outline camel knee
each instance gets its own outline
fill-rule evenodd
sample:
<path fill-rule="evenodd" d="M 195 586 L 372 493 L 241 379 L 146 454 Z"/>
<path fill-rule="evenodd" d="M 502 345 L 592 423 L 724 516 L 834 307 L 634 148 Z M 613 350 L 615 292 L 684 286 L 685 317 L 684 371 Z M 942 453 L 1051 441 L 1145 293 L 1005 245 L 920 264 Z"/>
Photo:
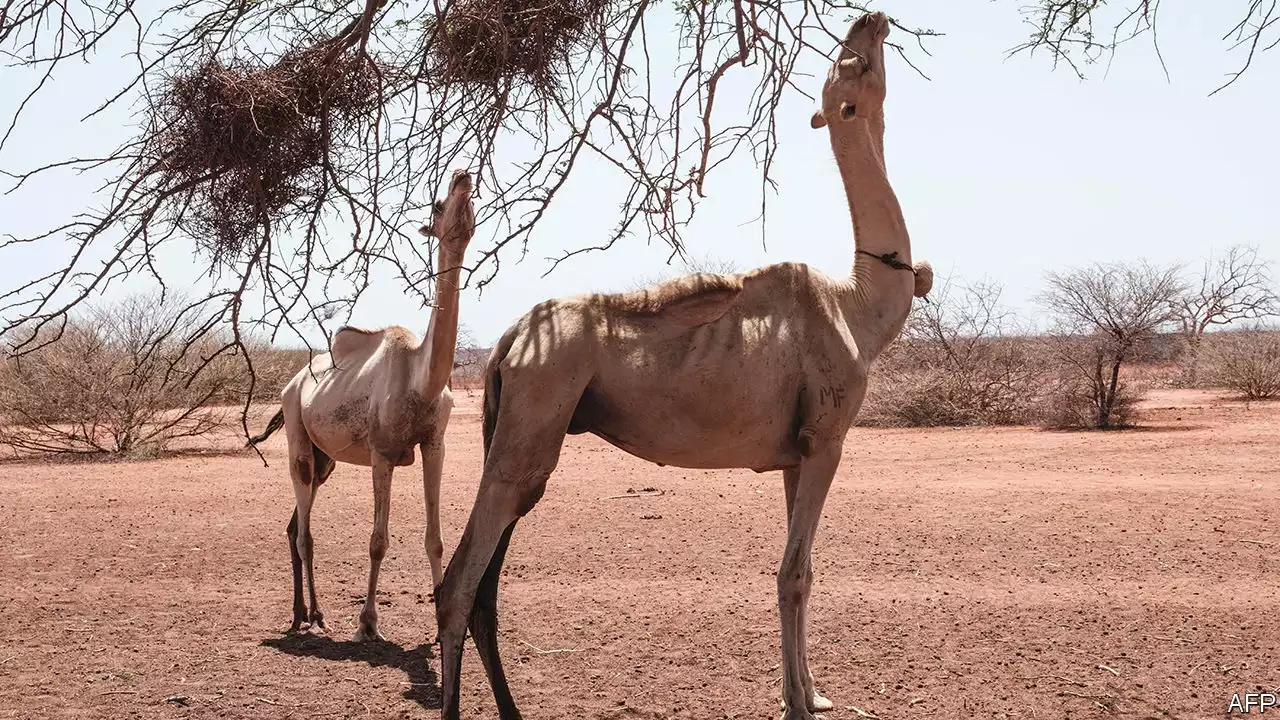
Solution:
<path fill-rule="evenodd" d="M 549 471 L 531 485 L 521 488 L 518 494 L 516 510 L 517 517 L 524 517 L 540 500 L 544 495 L 549 474 Z"/>
<path fill-rule="evenodd" d="M 430 558 L 439 559 L 442 557 L 444 548 L 440 533 L 438 528 L 429 527 L 425 533 L 425 548 L 427 553 Z"/>
<path fill-rule="evenodd" d="M 780 572 L 777 581 L 777 588 L 779 604 L 784 607 L 803 602 L 805 595 L 803 584 L 803 578 L 798 575 Z"/>
<path fill-rule="evenodd" d="M 780 569 L 777 576 L 777 586 L 779 603 L 783 605 L 806 602 L 812 586 L 813 574 L 810 563 L 801 563 L 795 565 L 785 564 Z"/>
<path fill-rule="evenodd" d="M 295 528 L 295 544 L 300 556 L 309 560 L 312 556 L 313 546 L 313 542 L 311 534 L 309 530 L 303 533 L 299 533 Z"/>
<path fill-rule="evenodd" d="M 380 562 L 385 556 L 388 545 L 388 538 L 386 533 L 382 531 L 376 530 L 371 535 L 369 547 L 370 558 L 375 562 Z"/>

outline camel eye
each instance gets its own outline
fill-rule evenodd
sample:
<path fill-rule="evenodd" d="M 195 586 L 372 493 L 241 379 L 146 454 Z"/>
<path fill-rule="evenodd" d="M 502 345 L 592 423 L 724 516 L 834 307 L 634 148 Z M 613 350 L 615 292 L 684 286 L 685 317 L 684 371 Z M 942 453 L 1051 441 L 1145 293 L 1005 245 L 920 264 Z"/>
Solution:
<path fill-rule="evenodd" d="M 433 205 L 433 213 L 438 215 L 443 213 L 445 208 L 443 201 L 436 200 Z"/>

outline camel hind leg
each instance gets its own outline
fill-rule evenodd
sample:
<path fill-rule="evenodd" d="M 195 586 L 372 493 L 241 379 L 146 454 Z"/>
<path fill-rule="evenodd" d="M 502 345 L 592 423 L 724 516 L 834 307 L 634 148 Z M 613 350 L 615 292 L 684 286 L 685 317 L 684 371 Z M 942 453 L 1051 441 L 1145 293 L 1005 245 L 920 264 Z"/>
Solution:
<path fill-rule="evenodd" d="M 463 643 L 469 625 L 479 631 L 476 638 L 504 720 L 519 718 L 502 673 L 496 640 L 496 596 L 501 564 L 515 521 L 529 512 L 542 496 L 548 478 L 556 466 L 570 418 L 584 384 L 562 376 L 551 382 L 531 378 L 525 383 L 506 383 L 476 500 L 461 539 L 445 570 L 443 582 L 436 591 L 438 638 L 441 653 L 442 719 L 458 720 L 460 679 Z"/>
<path fill-rule="evenodd" d="M 500 720 L 523 720 L 521 715 L 512 697 L 499 654 L 497 639 L 497 593 L 502 567 L 516 521 L 512 521 L 503 534 L 478 589 L 469 627 L 495 698 Z"/>
<path fill-rule="evenodd" d="M 293 569 L 294 593 L 294 614 L 291 631 L 302 631 L 304 623 L 314 630 L 322 631 L 326 629 L 323 613 L 320 609 L 316 592 L 313 567 L 313 540 L 310 528 L 310 513 L 319 488 L 332 472 L 335 463 L 307 439 L 304 433 L 289 432 L 289 461 L 292 484 L 295 494 L 295 509 L 288 527 L 288 533 L 291 545 L 291 562 Z M 303 599 L 302 586 L 305 575 L 310 598 L 310 613 Z"/>

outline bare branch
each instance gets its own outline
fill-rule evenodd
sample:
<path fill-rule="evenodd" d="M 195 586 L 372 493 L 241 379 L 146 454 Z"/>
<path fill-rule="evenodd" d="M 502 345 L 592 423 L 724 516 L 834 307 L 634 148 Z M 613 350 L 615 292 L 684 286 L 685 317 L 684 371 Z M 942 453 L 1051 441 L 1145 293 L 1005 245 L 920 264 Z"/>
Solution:
<path fill-rule="evenodd" d="M 1168 79 L 1169 73 L 1159 44 L 1158 21 L 1162 0 L 1132 0 L 1119 4 L 1111 4 L 1101 0 L 1037 0 L 1022 7 L 1024 22 L 1032 28 L 1028 39 L 1010 49 L 1007 54 L 1048 52 L 1055 68 L 1061 63 L 1067 64 L 1078 77 L 1085 77 L 1084 67 L 1106 59 L 1109 64 L 1119 46 L 1147 35 Z M 1223 36 L 1230 52 L 1240 51 L 1244 53 L 1239 69 L 1229 74 L 1227 80 L 1208 95 L 1214 95 L 1232 84 L 1251 67 L 1258 53 L 1274 48 L 1280 41 L 1280 15 L 1277 11 L 1278 0 L 1236 0 L 1234 9 L 1221 13 L 1237 20 Z"/>

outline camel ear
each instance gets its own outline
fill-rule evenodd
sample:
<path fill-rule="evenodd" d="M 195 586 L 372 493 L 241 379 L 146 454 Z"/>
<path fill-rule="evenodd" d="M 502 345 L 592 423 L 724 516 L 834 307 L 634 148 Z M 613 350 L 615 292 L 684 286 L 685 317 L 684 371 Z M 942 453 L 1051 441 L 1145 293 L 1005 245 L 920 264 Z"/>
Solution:
<path fill-rule="evenodd" d="M 818 129 L 828 125 L 825 116 L 821 110 L 816 110 L 811 118 L 811 128 Z"/>

